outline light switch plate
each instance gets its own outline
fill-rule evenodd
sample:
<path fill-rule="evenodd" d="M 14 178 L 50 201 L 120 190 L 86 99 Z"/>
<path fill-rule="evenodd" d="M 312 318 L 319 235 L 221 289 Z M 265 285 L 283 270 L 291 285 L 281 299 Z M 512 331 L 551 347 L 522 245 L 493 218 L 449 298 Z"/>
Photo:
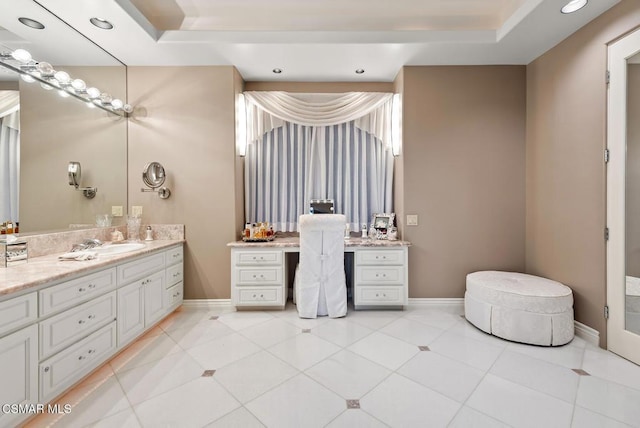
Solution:
<path fill-rule="evenodd" d="M 131 214 L 134 216 L 142 216 L 143 212 L 143 207 L 141 206 L 132 206 L 131 209 Z"/>
<path fill-rule="evenodd" d="M 407 226 L 417 226 L 418 224 L 418 215 L 407 215 L 406 218 L 406 222 Z"/>
<path fill-rule="evenodd" d="M 123 215 L 123 207 L 121 206 L 112 206 L 112 216 L 117 217 L 122 217 Z"/>

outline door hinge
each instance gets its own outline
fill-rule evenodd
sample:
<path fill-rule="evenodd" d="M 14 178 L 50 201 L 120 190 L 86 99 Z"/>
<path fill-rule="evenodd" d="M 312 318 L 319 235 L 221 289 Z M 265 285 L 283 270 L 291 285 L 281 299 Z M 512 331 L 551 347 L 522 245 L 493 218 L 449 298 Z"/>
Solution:
<path fill-rule="evenodd" d="M 606 304 L 604 307 L 604 317 L 605 319 L 609 319 L 609 308 Z"/>
<path fill-rule="evenodd" d="M 608 69 L 606 72 L 606 84 L 609 85 L 610 83 L 610 72 Z"/>
<path fill-rule="evenodd" d="M 605 240 L 609 240 L 609 234 L 610 236 L 609 230 L 608 226 L 607 228 L 606 226 L 604 233 Z"/>
<path fill-rule="evenodd" d="M 604 150 L 604 162 L 607 163 L 609 162 L 610 158 L 610 152 L 608 148 Z"/>

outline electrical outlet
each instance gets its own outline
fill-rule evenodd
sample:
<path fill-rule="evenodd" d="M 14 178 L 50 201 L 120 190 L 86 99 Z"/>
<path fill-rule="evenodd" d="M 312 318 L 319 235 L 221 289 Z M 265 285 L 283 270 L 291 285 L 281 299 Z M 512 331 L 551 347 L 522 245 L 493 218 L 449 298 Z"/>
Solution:
<path fill-rule="evenodd" d="M 417 226 L 418 224 L 418 215 L 407 215 L 406 218 L 406 222 L 407 226 Z"/>
<path fill-rule="evenodd" d="M 143 207 L 141 206 L 132 206 L 131 209 L 131 213 L 133 216 L 137 216 L 141 217 L 143 213 Z"/>
<path fill-rule="evenodd" d="M 117 217 L 122 217 L 123 215 L 123 207 L 121 206 L 112 206 L 112 216 Z"/>

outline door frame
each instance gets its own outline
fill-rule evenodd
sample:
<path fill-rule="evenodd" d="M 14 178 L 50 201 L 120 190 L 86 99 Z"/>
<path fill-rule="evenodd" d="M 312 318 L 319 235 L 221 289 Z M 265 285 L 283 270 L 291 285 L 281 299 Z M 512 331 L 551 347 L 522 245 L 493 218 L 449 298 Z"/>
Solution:
<path fill-rule="evenodd" d="M 608 61 L 609 81 L 607 108 L 607 148 L 609 152 L 609 161 L 606 168 L 607 213 L 607 223 L 609 238 L 606 243 L 606 298 L 609 311 L 609 318 L 607 322 L 607 349 L 640 365 L 640 335 L 625 330 L 625 295 L 626 285 L 625 256 L 625 199 L 627 112 L 627 59 L 640 52 L 640 28 L 608 46 Z"/>

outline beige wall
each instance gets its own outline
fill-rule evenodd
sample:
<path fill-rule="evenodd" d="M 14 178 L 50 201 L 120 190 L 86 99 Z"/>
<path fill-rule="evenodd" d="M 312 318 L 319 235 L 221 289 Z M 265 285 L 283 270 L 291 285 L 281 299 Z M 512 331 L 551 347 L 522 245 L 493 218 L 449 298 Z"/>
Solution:
<path fill-rule="evenodd" d="M 606 126 L 606 91 L 605 76 L 607 56 L 607 43 L 629 31 L 640 23 L 640 3 L 635 0 L 624 0 L 527 66 L 527 130 L 526 157 L 527 161 L 526 268 L 527 272 L 560 281 L 571 287 L 574 293 L 576 320 L 598 330 L 601 338 L 601 347 L 606 345 L 606 323 L 602 315 L 605 302 L 605 172 L 603 160 Z"/>
<path fill-rule="evenodd" d="M 0 81 L 0 90 L 19 90 L 19 85 L 18 81 Z"/>
<path fill-rule="evenodd" d="M 409 296 L 413 298 L 458 298 L 464 295 L 466 274 L 474 271 L 491 269 L 522 271 L 524 267 L 525 171 L 525 68 L 521 66 L 487 66 L 443 67 L 404 67 L 403 121 L 404 207 L 405 214 L 419 214 L 419 226 L 405 226 L 404 237 L 413 243 L 409 253 Z"/>
<path fill-rule="evenodd" d="M 129 123 L 129 204 L 144 206 L 143 222 L 158 223 L 184 223 L 186 232 L 185 273 L 185 299 L 230 299 L 230 251 L 225 245 L 238 237 L 242 214 L 238 212 L 238 161 L 235 152 L 235 95 L 241 88 L 241 80 L 232 66 L 200 67 L 128 67 L 129 102 L 137 106 L 137 111 Z M 167 173 L 165 185 L 173 191 L 170 199 L 162 200 L 156 194 L 139 192 L 142 185 L 141 172 L 144 165 L 152 160 L 163 164 Z"/>
<path fill-rule="evenodd" d="M 95 215 L 101 213 L 111 213 L 111 206 L 127 206 L 127 120 L 97 108 L 90 109 L 82 102 L 73 98 L 62 98 L 54 91 L 45 91 L 36 83 L 30 84 L 20 80 L 21 124 L 20 228 L 22 233 L 68 228 L 70 224 L 95 224 Z M 89 85 L 93 84 L 121 99 L 126 99 L 126 67 L 60 67 L 74 77 L 84 79 Z M 98 188 L 95 198 L 88 199 L 69 185 L 67 169 L 69 161 L 81 162 L 82 172 L 81 186 Z"/>
<path fill-rule="evenodd" d="M 396 216 L 396 221 L 398 229 L 398 235 L 400 239 L 404 239 L 405 235 L 405 209 L 404 186 L 404 157 L 397 155 L 394 160 L 394 168 L 393 195 L 394 199 L 393 203 Z M 404 100 L 403 94 L 404 92 L 404 69 L 401 69 L 394 81 L 393 92 L 400 95 Z M 400 138 L 402 141 L 402 130 L 401 132 Z M 400 147 L 400 151 L 402 151 L 402 147 Z"/>

